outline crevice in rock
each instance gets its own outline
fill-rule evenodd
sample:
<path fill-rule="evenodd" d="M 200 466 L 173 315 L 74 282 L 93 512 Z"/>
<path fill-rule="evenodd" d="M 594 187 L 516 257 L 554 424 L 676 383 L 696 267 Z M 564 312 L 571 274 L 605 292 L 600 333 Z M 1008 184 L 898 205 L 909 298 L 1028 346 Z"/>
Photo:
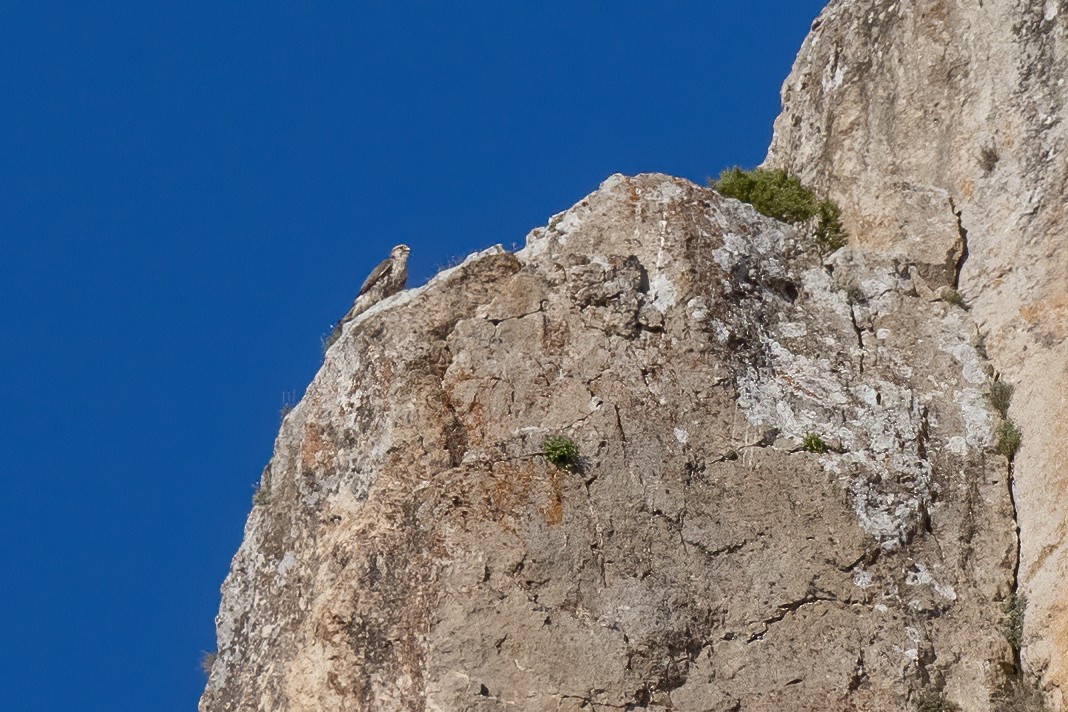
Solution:
<path fill-rule="evenodd" d="M 795 612 L 805 606 L 825 602 L 836 602 L 840 600 L 831 595 L 822 595 L 811 593 L 798 600 L 780 605 L 776 613 L 762 621 L 763 629 L 753 634 L 747 640 L 747 644 L 762 640 L 774 624 L 781 622 L 791 613 Z"/>
<path fill-rule="evenodd" d="M 711 549 L 701 543 L 682 538 L 682 542 L 686 545 L 692 546 L 709 558 L 715 558 L 727 554 L 732 554 L 738 552 L 748 544 L 748 540 L 744 540 L 740 542 L 732 543 L 716 549 Z"/>
<path fill-rule="evenodd" d="M 840 572 L 845 573 L 853 573 L 859 566 L 872 566 L 879 560 L 882 549 L 875 548 L 863 552 L 858 558 L 844 566 L 837 567 Z"/>
<path fill-rule="evenodd" d="M 1021 532 L 1018 509 L 1015 492 L 1014 455 L 1008 457 L 1007 474 L 1007 488 L 1015 534 L 1015 558 L 1011 580 L 1011 596 L 1019 596 L 1021 556 Z M 1016 671 L 1022 671 L 1021 646 L 1013 645 L 1013 651 L 1014 663 Z"/>
<path fill-rule="evenodd" d="M 599 708 L 605 708 L 625 710 L 631 710 L 635 708 L 631 703 L 621 705 L 595 701 L 592 696 L 593 693 L 599 692 L 599 690 L 593 690 L 590 694 L 584 695 L 562 694 L 559 695 L 560 700 L 577 700 L 581 702 L 580 707 L 595 710 Z"/>
<path fill-rule="evenodd" d="M 497 327 L 501 324 L 508 321 L 516 321 L 535 314 L 544 314 L 546 301 L 542 300 L 539 304 L 538 308 L 530 311 L 501 318 L 487 318 L 487 321 L 495 327 Z"/>
<path fill-rule="evenodd" d="M 976 478 L 969 478 L 964 495 L 962 523 L 960 535 L 960 548 L 958 556 L 958 566 L 963 570 L 970 569 L 973 561 L 974 553 L 974 547 L 973 542 L 978 530 L 977 512 L 978 504 L 980 500 L 979 483 Z"/>
<path fill-rule="evenodd" d="M 630 459 L 627 450 L 627 439 L 625 430 L 622 423 L 620 410 L 618 405 L 613 405 L 616 418 L 616 423 L 619 430 L 624 459 Z"/>
<path fill-rule="evenodd" d="M 854 692 L 866 683 L 868 679 L 868 675 L 865 671 L 863 649 L 858 652 L 857 660 L 853 671 L 850 677 L 847 688 L 849 692 Z"/>
<path fill-rule="evenodd" d="M 962 215 L 963 211 L 957 209 L 952 198 L 949 198 L 949 204 L 952 212 L 955 217 L 961 242 L 961 252 L 954 267 L 954 275 L 952 285 L 954 289 L 959 290 L 960 286 L 960 276 L 965 263 L 969 256 L 968 230 L 963 226 Z"/>
<path fill-rule="evenodd" d="M 865 346 L 863 340 L 863 330 L 859 325 L 856 318 L 855 308 L 854 304 L 850 304 L 850 315 L 852 327 L 856 335 L 859 348 L 864 350 Z M 859 368 L 860 375 L 864 375 L 863 362 L 863 357 L 862 355 Z"/>
<path fill-rule="evenodd" d="M 919 411 L 919 424 L 916 434 L 916 445 L 918 457 L 923 460 L 928 460 L 928 444 L 930 439 L 929 424 L 929 414 L 927 406 L 920 406 Z"/>

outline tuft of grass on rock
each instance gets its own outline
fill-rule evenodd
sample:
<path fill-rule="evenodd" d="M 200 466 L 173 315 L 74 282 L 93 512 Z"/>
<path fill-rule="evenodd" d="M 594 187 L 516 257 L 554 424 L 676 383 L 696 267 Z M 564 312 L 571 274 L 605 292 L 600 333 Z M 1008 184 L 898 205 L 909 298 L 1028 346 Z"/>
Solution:
<path fill-rule="evenodd" d="M 1022 645 L 1024 628 L 1024 621 L 1027 605 L 1027 596 L 1014 591 L 1003 606 L 1004 618 L 1001 629 L 1005 638 L 1012 648 L 1015 654 L 1019 653 Z"/>
<path fill-rule="evenodd" d="M 829 451 L 829 447 L 823 439 L 818 435 L 814 433 L 807 433 L 802 442 L 802 449 L 808 452 L 820 454 L 824 454 Z"/>
<path fill-rule="evenodd" d="M 547 461 L 562 470 L 575 470 L 580 466 L 581 458 L 577 444 L 572 439 L 565 436 L 549 436 L 543 442 L 543 454 Z"/>
<path fill-rule="evenodd" d="M 261 482 L 253 485 L 254 489 L 252 500 L 253 504 L 257 506 L 262 506 L 267 504 L 269 500 L 268 492 L 266 486 Z"/>
<path fill-rule="evenodd" d="M 1007 417 L 1007 413 L 1014 393 L 1014 386 L 1004 381 L 998 381 L 991 385 L 989 396 L 989 400 L 991 404 L 1003 417 Z"/>
<path fill-rule="evenodd" d="M 1009 459 L 1013 459 L 1019 448 L 1022 441 L 1022 435 L 1020 431 L 1013 421 L 1008 418 L 1004 418 L 999 426 L 998 435 L 998 442 L 995 449 L 997 453 L 1001 454 Z"/>
<path fill-rule="evenodd" d="M 958 290 L 951 288 L 946 288 L 942 293 L 942 300 L 949 304 L 963 308 L 966 308 L 965 302 L 962 295 Z"/>
<path fill-rule="evenodd" d="M 845 246 L 847 242 L 848 236 L 841 222 L 841 210 L 836 204 L 828 200 L 821 200 L 818 205 L 816 214 L 818 218 L 814 233 L 817 244 L 823 254 L 829 254 Z"/>
<path fill-rule="evenodd" d="M 218 656 L 216 652 L 203 651 L 200 660 L 200 667 L 205 675 L 210 675 L 213 666 Z"/>

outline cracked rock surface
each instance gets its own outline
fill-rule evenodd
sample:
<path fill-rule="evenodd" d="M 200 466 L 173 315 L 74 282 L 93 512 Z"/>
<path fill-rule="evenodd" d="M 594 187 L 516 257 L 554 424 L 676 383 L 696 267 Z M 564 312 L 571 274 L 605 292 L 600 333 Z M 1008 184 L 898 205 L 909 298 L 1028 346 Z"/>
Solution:
<path fill-rule="evenodd" d="M 1005 458 L 991 453 L 996 416 L 986 403 L 990 368 L 975 347 L 975 326 L 965 310 L 932 297 L 913 260 L 842 250 L 824 263 L 807 233 L 769 219 L 708 189 L 662 175 L 612 176 L 596 192 L 530 235 L 518 254 L 490 248 L 417 289 L 390 297 L 348 324 L 300 404 L 286 418 L 223 592 L 216 659 L 200 710 L 426 710 L 902 710 L 932 684 L 969 710 L 988 710 L 996 670 L 1013 656 L 1000 631 L 1000 608 L 1012 587 L 1017 549 Z M 548 434 L 573 438 L 582 457 L 571 469 L 556 468 L 539 453 Z M 815 437 L 826 447 L 822 454 L 802 447 Z"/>
<path fill-rule="evenodd" d="M 1068 521 L 1068 386 L 1068 218 L 1065 211 L 1068 178 L 1068 3 L 1063 0 L 833 0 L 817 19 L 782 90 L 783 106 L 766 163 L 791 171 L 839 202 L 854 245 L 900 256 L 914 265 L 932 289 L 948 284 L 958 288 L 979 327 L 1000 377 L 1017 388 L 1009 414 L 1023 432 L 1023 444 L 1013 465 L 1021 535 L 1019 589 L 1028 599 L 1022 657 L 1027 670 L 1041 677 L 1050 703 L 1058 710 L 1068 707 Z"/>

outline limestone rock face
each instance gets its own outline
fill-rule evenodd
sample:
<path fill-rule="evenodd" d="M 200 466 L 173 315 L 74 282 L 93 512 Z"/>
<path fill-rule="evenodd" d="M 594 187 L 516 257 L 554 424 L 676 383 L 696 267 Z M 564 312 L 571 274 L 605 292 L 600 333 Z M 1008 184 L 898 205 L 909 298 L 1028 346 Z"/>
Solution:
<path fill-rule="evenodd" d="M 1026 667 L 1043 676 L 1052 702 L 1062 707 L 1068 699 L 1068 552 L 1064 511 L 1068 511 L 1068 226 L 1065 212 L 1068 175 L 1068 4 L 1062 0 L 833 0 L 816 21 L 783 88 L 783 106 L 766 163 L 791 170 L 841 203 L 854 242 L 914 262 L 929 285 L 954 284 L 964 296 L 1002 378 L 1017 386 L 1010 414 L 1023 431 L 1023 446 L 1013 464 L 1021 536 L 1020 589 L 1029 598 L 1023 656 Z"/>
<path fill-rule="evenodd" d="M 286 417 L 223 592 L 216 657 L 201 712 L 375 710 L 475 711 L 628 709 L 721 710 L 901 710 L 934 688 L 969 710 L 988 710 L 999 667 L 1013 658 L 1000 629 L 1000 608 L 1013 586 L 1017 549 L 1006 459 L 991 452 L 996 415 L 986 403 L 989 375 L 969 312 L 934 298 L 910 260 L 845 249 L 824 264 L 807 235 L 688 182 L 659 175 L 613 176 L 596 192 L 530 235 L 519 253 L 488 249 L 419 288 L 389 297 L 347 325 L 300 404 Z M 540 454 L 547 435 L 571 437 L 583 457 L 575 466 L 560 470 Z"/>

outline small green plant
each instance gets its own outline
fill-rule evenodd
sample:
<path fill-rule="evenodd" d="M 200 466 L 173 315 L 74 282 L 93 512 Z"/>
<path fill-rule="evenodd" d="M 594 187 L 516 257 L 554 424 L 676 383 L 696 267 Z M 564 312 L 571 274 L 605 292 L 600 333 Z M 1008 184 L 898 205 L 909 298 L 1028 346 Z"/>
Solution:
<path fill-rule="evenodd" d="M 1001 423 L 998 432 L 998 442 L 996 448 L 996 452 L 1012 460 L 1019 449 L 1022 439 L 1022 435 L 1020 431 L 1013 421 L 1008 418 L 1004 418 Z"/>
<path fill-rule="evenodd" d="M 949 304 L 963 308 L 965 308 L 965 303 L 962 295 L 958 290 L 951 288 L 946 288 L 942 294 L 942 300 Z"/>
<path fill-rule="evenodd" d="M 724 196 L 734 198 L 752 205 L 758 212 L 784 222 L 795 224 L 816 218 L 814 233 L 815 241 L 822 252 L 828 253 L 846 245 L 847 235 L 841 223 L 841 212 L 838 206 L 829 200 L 818 200 L 812 190 L 806 187 L 795 177 L 780 169 L 768 169 L 758 168 L 752 171 L 745 171 L 737 166 L 723 171 L 718 180 L 710 180 L 710 185 Z"/>
<path fill-rule="evenodd" d="M 808 452 L 820 454 L 824 454 L 829 451 L 829 447 L 823 439 L 818 435 L 814 433 L 809 433 L 804 436 L 802 444 L 802 449 Z"/>
<path fill-rule="evenodd" d="M 841 210 L 837 205 L 828 200 L 822 200 L 817 207 L 818 220 L 815 230 L 815 236 L 817 244 L 823 253 L 827 254 L 835 251 L 846 245 L 848 236 L 841 222 Z"/>
<path fill-rule="evenodd" d="M 580 463 L 580 454 L 577 444 L 571 439 L 565 436 L 548 436 L 543 443 L 543 455 L 548 461 L 559 469 L 568 470 L 577 469 Z"/>
<path fill-rule="evenodd" d="M 261 482 L 253 485 L 254 491 L 252 499 L 254 505 L 261 506 L 267 504 L 269 497 L 267 487 Z"/>
<path fill-rule="evenodd" d="M 1002 625 L 1002 633 L 1016 655 L 1019 653 L 1023 640 L 1024 624 L 1027 602 L 1026 596 L 1014 591 L 1003 606 L 1004 619 Z"/>
<path fill-rule="evenodd" d="M 943 692 L 934 690 L 925 690 L 916 698 L 915 708 L 916 712 L 958 712 L 961 708 L 956 704 L 949 700 Z"/>
<path fill-rule="evenodd" d="M 991 385 L 989 396 L 989 400 L 991 404 L 1003 417 L 1007 417 L 1007 413 L 1011 402 L 1014 391 L 1014 386 L 1004 381 L 998 381 Z"/>
<path fill-rule="evenodd" d="M 731 449 L 724 453 L 723 458 L 728 461 L 735 461 L 739 459 L 739 454 L 735 449 Z"/>

